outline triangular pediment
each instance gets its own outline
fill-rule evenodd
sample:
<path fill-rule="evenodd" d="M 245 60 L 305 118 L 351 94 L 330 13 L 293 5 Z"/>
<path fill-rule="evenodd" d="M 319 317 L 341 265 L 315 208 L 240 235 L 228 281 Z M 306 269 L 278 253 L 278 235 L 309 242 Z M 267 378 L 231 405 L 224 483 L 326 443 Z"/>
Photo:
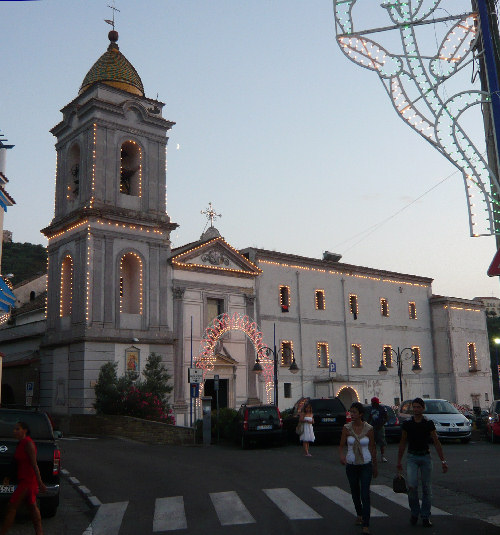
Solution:
<path fill-rule="evenodd" d="M 206 271 L 215 271 L 230 275 L 252 277 L 260 274 L 261 270 L 238 251 L 227 243 L 223 238 L 219 237 L 200 244 L 196 244 L 171 258 L 172 264 L 175 268 Z"/>

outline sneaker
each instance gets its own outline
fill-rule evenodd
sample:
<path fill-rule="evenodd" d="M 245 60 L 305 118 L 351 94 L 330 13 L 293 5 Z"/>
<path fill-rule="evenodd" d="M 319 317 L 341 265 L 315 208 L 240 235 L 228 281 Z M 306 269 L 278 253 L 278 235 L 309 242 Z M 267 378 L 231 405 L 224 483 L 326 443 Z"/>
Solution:
<path fill-rule="evenodd" d="M 382 462 L 384 463 L 388 462 L 387 458 L 383 457 L 382 458 Z"/>
<path fill-rule="evenodd" d="M 422 521 L 422 525 L 425 527 L 432 527 L 433 525 L 429 518 L 423 518 Z"/>
<path fill-rule="evenodd" d="M 413 515 L 410 517 L 410 521 L 411 525 L 416 525 L 418 521 L 418 517 Z"/>

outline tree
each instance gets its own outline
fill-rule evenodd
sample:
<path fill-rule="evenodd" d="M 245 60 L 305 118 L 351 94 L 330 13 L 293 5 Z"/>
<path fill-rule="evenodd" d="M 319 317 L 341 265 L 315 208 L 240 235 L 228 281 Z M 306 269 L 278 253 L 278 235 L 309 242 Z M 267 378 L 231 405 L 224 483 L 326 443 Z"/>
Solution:
<path fill-rule="evenodd" d="M 143 390 L 157 396 L 165 405 L 168 401 L 168 394 L 170 394 L 172 390 L 172 386 L 167 383 L 171 377 L 168 373 L 166 368 L 162 362 L 162 356 L 153 352 L 148 357 L 143 373 L 145 379 L 143 385 Z"/>
<path fill-rule="evenodd" d="M 95 390 L 96 400 L 94 404 L 97 413 L 112 414 L 118 414 L 121 398 L 121 394 L 118 389 L 117 367 L 117 363 L 108 362 L 101 366 L 97 382 L 95 386 Z"/>

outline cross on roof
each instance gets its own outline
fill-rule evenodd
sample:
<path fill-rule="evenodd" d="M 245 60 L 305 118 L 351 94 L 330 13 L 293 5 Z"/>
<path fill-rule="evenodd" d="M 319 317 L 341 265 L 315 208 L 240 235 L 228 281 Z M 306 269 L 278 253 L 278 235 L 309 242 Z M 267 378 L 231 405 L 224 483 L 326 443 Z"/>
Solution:
<path fill-rule="evenodd" d="M 213 221 L 218 217 L 222 217 L 221 214 L 217 214 L 213 208 L 211 203 L 210 201 L 208 207 L 204 212 L 202 209 L 201 214 L 207 215 L 206 216 L 208 221 L 209 218 L 210 222 L 210 226 L 213 227 Z"/>

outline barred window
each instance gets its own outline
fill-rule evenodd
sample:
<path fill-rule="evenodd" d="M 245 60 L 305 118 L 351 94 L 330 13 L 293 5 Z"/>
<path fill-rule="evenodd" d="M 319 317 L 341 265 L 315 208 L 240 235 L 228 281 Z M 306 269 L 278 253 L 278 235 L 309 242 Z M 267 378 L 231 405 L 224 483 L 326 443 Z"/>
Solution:
<path fill-rule="evenodd" d="M 328 367 L 329 359 L 329 352 L 328 343 L 324 342 L 318 342 L 317 345 L 317 349 L 318 367 Z"/>
<path fill-rule="evenodd" d="M 380 301 L 381 316 L 389 317 L 389 309 L 388 300 L 384 298 L 381 298 Z"/>
<path fill-rule="evenodd" d="M 316 310 L 325 310 L 326 306 L 325 301 L 325 291 L 320 289 L 321 290 L 316 290 L 315 295 L 315 304 Z"/>

